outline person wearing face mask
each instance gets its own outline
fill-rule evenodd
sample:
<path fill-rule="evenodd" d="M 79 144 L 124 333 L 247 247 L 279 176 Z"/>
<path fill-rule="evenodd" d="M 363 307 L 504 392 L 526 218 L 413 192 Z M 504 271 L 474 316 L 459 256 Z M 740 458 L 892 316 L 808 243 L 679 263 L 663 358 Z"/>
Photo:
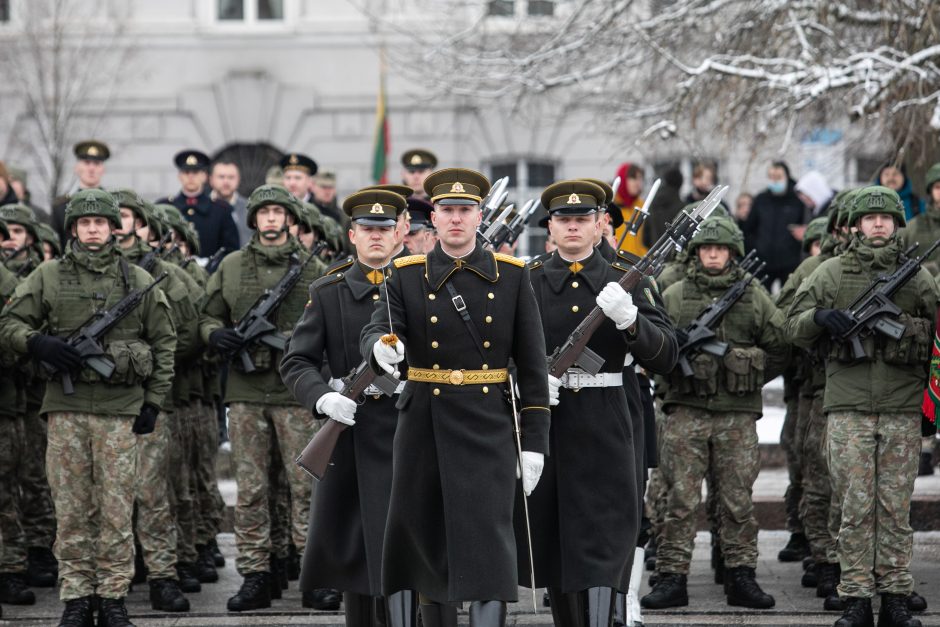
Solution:
<path fill-rule="evenodd" d="M 873 625 L 872 596 L 882 595 L 878 624 L 883 627 L 920 627 L 921 622 L 911 617 L 908 602 L 914 586 L 910 566 L 914 536 L 910 524 L 910 509 L 921 444 L 921 404 L 930 358 L 936 312 L 940 293 L 932 276 L 923 268 L 891 298 L 903 312 L 894 320 L 905 327 L 900 341 L 878 333 L 860 337 L 865 356 L 858 358 L 841 337 L 854 323 L 844 310 L 878 278 L 893 273 L 905 257 L 897 229 L 906 224 L 903 205 L 896 191 L 882 186 L 872 186 L 856 192 L 846 220 L 855 230 L 843 254 L 824 261 L 800 287 L 787 314 L 786 331 L 789 342 L 806 349 L 819 350 L 826 360 L 826 381 L 822 407 L 827 416 L 828 459 L 834 499 L 842 507 L 836 550 L 841 569 L 837 592 L 844 605 L 844 615 L 834 624 L 838 627 L 865 627 Z"/>
<path fill-rule="evenodd" d="M 176 337 L 167 300 L 159 288 L 144 292 L 141 303 L 100 339 L 105 353 L 116 366 L 107 380 L 86 365 L 85 358 L 65 340 L 94 314 L 109 310 L 133 290 L 147 289 L 154 281 L 146 271 L 128 262 L 115 245 L 114 232 L 123 228 L 118 204 L 110 194 L 98 189 L 78 191 L 68 202 L 63 223 L 72 236 L 63 257 L 40 265 L 16 290 L 0 315 L 0 348 L 49 364 L 60 373 L 70 373 L 74 393 L 67 393 L 61 376 L 49 378 L 40 410 L 48 420 L 47 470 L 57 521 L 55 552 L 59 562 L 59 597 L 66 603 L 59 626 L 82 627 L 92 624 L 96 610 L 100 627 L 132 627 L 124 604 L 133 572 L 134 555 L 132 518 L 136 479 L 138 437 L 153 433 L 171 385 Z"/>
<path fill-rule="evenodd" d="M 282 352 L 259 342 L 245 347 L 254 365 L 250 371 L 236 354 L 242 349 L 242 339 L 233 326 L 249 312 L 259 296 L 276 285 L 292 267 L 308 261 L 309 254 L 289 232 L 290 227 L 300 219 L 302 210 L 298 200 L 284 187 L 264 184 L 249 196 L 247 219 L 255 234 L 245 247 L 225 257 L 208 282 L 206 302 L 200 320 L 200 332 L 205 343 L 223 358 L 231 360 L 224 401 L 229 408 L 229 429 L 238 495 L 235 512 L 236 568 L 244 580 L 239 590 L 228 602 L 228 610 L 235 612 L 271 607 L 271 524 L 268 499 L 272 441 L 278 446 L 288 479 L 291 499 L 291 534 L 294 545 L 302 555 L 306 540 L 311 491 L 310 478 L 292 462 L 316 431 L 312 412 L 300 406 L 284 384 L 277 369 Z M 307 287 L 324 273 L 325 265 L 315 259 L 306 264 L 301 276 L 269 320 L 281 334 L 289 335 L 308 301 Z"/>
<path fill-rule="evenodd" d="M 768 169 L 768 187 L 755 197 L 750 213 L 742 226 L 745 239 L 756 251 L 759 257 L 766 262 L 765 274 L 767 278 L 765 284 L 769 289 L 777 281 L 782 285 L 790 273 L 800 264 L 802 252 L 799 238 L 804 218 L 805 206 L 794 190 L 795 182 L 786 163 L 777 160 Z"/>
<path fill-rule="evenodd" d="M 757 528 L 751 491 L 760 467 L 756 421 L 762 413 L 761 388 L 782 370 L 787 353 L 782 334 L 783 317 L 763 288 L 752 281 L 716 327 L 717 339 L 730 346 L 723 357 L 700 351 L 686 355 L 693 374 L 687 377 L 678 366 L 670 375 L 663 403 L 664 418 L 661 427 L 660 471 L 667 486 L 666 512 L 658 540 L 656 565 L 657 581 L 651 592 L 640 601 L 644 608 L 657 609 L 688 605 L 687 579 L 695 536 L 698 505 L 701 499 L 701 485 L 709 468 L 714 470 L 720 503 L 720 544 L 724 562 L 724 582 L 728 605 L 762 609 L 773 607 L 776 600 L 760 588 L 754 575 L 758 557 Z M 729 216 L 713 216 L 704 221 L 689 243 L 690 260 L 686 276 L 663 293 L 664 304 L 677 329 L 676 334 L 680 346 L 687 340 L 686 327 L 745 274 L 734 259 L 744 255 L 743 235 Z"/>
<path fill-rule="evenodd" d="M 923 213 L 925 208 L 925 201 L 915 193 L 911 181 L 906 172 L 906 167 L 903 163 L 891 162 L 881 167 L 872 185 L 881 185 L 893 190 L 899 195 L 903 205 L 906 220 L 910 221 L 914 217 Z"/>

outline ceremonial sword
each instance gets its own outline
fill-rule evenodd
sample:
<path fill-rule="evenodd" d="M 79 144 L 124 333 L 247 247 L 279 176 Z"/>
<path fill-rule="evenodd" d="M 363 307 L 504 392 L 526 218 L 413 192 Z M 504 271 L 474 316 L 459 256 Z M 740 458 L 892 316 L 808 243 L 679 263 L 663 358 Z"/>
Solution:
<path fill-rule="evenodd" d="M 509 388 L 509 393 L 513 416 L 513 423 L 520 473 L 523 482 L 522 493 L 527 542 L 528 553 L 530 565 L 530 585 L 531 589 L 534 614 L 538 614 L 538 610 L 535 581 L 534 564 L 534 560 L 528 503 L 525 488 L 524 470 L 522 457 L 521 436 L 521 431 L 520 422 L 517 410 L 514 390 L 515 388 L 511 373 L 508 378 Z"/>

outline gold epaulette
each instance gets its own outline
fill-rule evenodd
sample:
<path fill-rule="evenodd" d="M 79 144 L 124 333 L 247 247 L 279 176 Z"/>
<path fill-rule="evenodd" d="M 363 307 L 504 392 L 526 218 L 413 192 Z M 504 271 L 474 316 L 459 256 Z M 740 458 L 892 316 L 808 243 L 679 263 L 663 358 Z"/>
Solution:
<path fill-rule="evenodd" d="M 425 263 L 426 255 L 422 254 L 417 254 L 398 258 L 394 260 L 395 268 L 400 268 L 412 265 Z"/>
<path fill-rule="evenodd" d="M 518 267 L 524 267 L 526 264 L 522 259 L 509 255 L 501 253 L 493 253 L 496 260 L 505 262 L 514 265 Z"/>
<path fill-rule="evenodd" d="M 339 262 L 329 268 L 326 273 L 328 275 L 334 274 L 347 268 L 351 266 L 354 262 L 352 255 L 345 260 Z"/>
<path fill-rule="evenodd" d="M 313 289 L 317 290 L 325 286 L 336 283 L 342 280 L 345 275 L 341 272 L 334 272 L 322 276 L 315 281 L 312 285 Z"/>

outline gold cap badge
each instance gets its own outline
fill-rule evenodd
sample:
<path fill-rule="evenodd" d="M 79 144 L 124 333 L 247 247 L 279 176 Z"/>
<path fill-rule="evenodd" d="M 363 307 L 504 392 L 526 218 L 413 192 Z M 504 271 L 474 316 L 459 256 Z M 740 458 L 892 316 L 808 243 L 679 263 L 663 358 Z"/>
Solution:
<path fill-rule="evenodd" d="M 292 154 L 289 159 L 289 163 L 292 164 L 298 164 L 299 160 L 297 156 L 293 154 Z"/>
<path fill-rule="evenodd" d="M 410 158 L 410 163 L 413 165 L 418 165 L 422 163 L 421 155 L 415 154 Z"/>
<path fill-rule="evenodd" d="M 383 208 L 381 204 L 379 203 L 374 203 L 371 208 L 370 213 L 375 214 L 382 214 L 383 212 Z"/>
<path fill-rule="evenodd" d="M 87 150 L 87 154 L 90 156 L 98 156 L 98 152 L 99 152 L 96 146 L 90 146 Z"/>
<path fill-rule="evenodd" d="M 452 193 L 465 193 L 465 190 L 462 184 L 459 181 L 454 183 L 453 184 L 450 191 Z"/>
<path fill-rule="evenodd" d="M 581 200 L 577 193 L 572 193 L 569 197 L 567 202 L 569 203 L 567 204 L 581 204 Z"/>
<path fill-rule="evenodd" d="M 198 161 L 195 155 L 189 155 L 186 159 L 185 161 L 186 165 L 197 165 Z"/>

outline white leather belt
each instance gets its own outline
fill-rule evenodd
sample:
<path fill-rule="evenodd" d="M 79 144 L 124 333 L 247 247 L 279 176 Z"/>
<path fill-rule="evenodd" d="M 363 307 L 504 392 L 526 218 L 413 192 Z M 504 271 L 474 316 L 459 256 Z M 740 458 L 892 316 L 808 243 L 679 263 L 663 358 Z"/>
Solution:
<path fill-rule="evenodd" d="M 372 396 L 381 395 L 382 391 L 376 386 L 371 384 L 364 390 L 363 394 L 367 396 Z M 342 380 L 331 378 L 328 382 L 328 384 L 334 391 L 341 392 L 343 388 L 343 384 Z M 401 394 L 407 381 L 400 381 L 398 384 L 394 393 L 397 394 Z"/>
<path fill-rule="evenodd" d="M 561 379 L 562 387 L 569 389 L 575 389 L 605 387 L 615 387 L 623 385 L 623 377 L 622 372 L 612 373 L 600 373 L 596 375 L 591 375 L 580 369 L 568 369 Z"/>

